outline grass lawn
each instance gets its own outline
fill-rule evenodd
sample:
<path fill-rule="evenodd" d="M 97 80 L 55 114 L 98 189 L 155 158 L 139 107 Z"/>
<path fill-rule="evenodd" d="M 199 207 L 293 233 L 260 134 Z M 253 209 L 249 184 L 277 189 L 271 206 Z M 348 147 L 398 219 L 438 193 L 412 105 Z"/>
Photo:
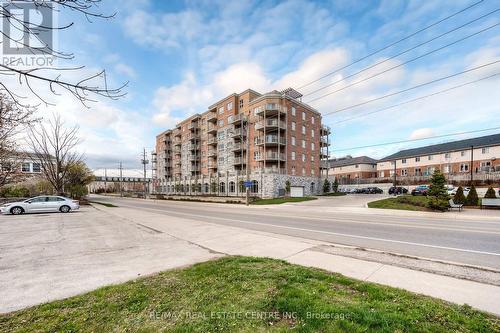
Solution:
<path fill-rule="evenodd" d="M 264 205 L 277 204 L 281 204 L 291 202 L 301 202 L 306 201 L 317 200 L 317 198 L 315 197 L 284 197 L 282 198 L 262 199 L 258 199 L 254 200 L 251 204 L 256 205 Z"/>
<path fill-rule="evenodd" d="M 115 205 L 110 203 L 101 202 L 93 201 L 89 201 L 90 203 L 102 205 L 108 207 L 119 207 Z"/>
<path fill-rule="evenodd" d="M 500 328 L 499 319 L 477 311 L 467 306 L 459 306 L 397 289 L 346 278 L 340 275 L 290 264 L 278 260 L 241 257 L 228 257 L 199 264 L 187 268 L 168 271 L 122 284 L 102 288 L 85 294 L 6 314 L 0 315 L 0 332 L 181 332 L 281 332 L 293 329 L 300 332 L 498 332 Z"/>
<path fill-rule="evenodd" d="M 427 207 L 428 197 L 424 196 L 418 196 L 405 195 L 401 196 L 379 200 L 368 203 L 369 208 L 395 209 L 403 210 L 420 211 L 431 211 Z"/>
<path fill-rule="evenodd" d="M 346 194 L 347 193 L 339 192 L 331 192 L 329 193 L 323 194 L 320 196 L 345 196 Z"/>

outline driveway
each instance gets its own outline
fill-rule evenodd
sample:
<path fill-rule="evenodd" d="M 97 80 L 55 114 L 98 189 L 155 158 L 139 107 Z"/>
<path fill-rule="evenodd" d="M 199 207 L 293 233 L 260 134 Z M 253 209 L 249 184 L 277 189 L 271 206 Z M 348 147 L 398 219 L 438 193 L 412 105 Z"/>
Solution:
<path fill-rule="evenodd" d="M 8 312 L 45 301 L 62 298 L 95 289 L 101 286 L 126 281 L 142 275 L 216 258 L 221 255 L 135 222 L 109 214 L 91 207 L 84 207 L 81 211 L 68 214 L 38 214 L 15 216 L 0 215 L 0 287 L 1 293 L 0 312 Z"/>

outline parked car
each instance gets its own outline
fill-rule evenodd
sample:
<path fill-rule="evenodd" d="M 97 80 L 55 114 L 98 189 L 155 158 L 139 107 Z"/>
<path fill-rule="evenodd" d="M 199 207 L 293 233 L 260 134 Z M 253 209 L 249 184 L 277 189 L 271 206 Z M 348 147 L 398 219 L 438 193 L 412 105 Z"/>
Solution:
<path fill-rule="evenodd" d="M 50 212 L 58 212 L 67 213 L 79 209 L 79 202 L 71 199 L 60 196 L 38 196 L 23 201 L 7 203 L 0 207 L 0 212 L 3 214 L 10 214 L 17 215 L 25 213 Z"/>
<path fill-rule="evenodd" d="M 365 193 L 363 192 L 367 189 L 363 188 L 356 188 L 354 193 L 358 194 Z"/>
<path fill-rule="evenodd" d="M 418 185 L 416 188 L 411 191 L 411 195 L 415 195 L 413 196 L 420 195 L 427 195 L 427 193 L 429 189 L 429 185 Z"/>
<path fill-rule="evenodd" d="M 391 195 L 397 194 L 396 195 L 402 194 L 406 194 L 408 193 L 408 189 L 403 187 L 396 187 L 392 186 L 394 187 L 389 188 L 388 193 Z"/>
<path fill-rule="evenodd" d="M 382 194 L 383 192 L 383 190 L 377 187 L 369 187 L 363 190 L 366 190 L 362 193 L 371 194 Z"/>
<path fill-rule="evenodd" d="M 456 194 L 457 188 L 455 186 L 451 185 L 445 185 L 446 190 L 448 195 L 453 196 Z"/>

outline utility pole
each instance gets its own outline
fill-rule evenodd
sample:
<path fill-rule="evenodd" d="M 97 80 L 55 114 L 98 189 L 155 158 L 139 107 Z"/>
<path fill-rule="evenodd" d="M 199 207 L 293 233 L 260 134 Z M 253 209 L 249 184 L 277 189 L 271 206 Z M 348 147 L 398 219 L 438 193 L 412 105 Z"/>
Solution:
<path fill-rule="evenodd" d="M 143 157 L 141 161 L 141 162 L 143 165 L 144 186 L 144 199 L 146 199 L 147 191 L 147 185 L 146 170 L 146 166 L 149 162 L 146 158 L 146 150 L 144 147 L 143 152 Z"/>
<path fill-rule="evenodd" d="M 250 161 L 249 144 L 249 125 L 250 124 L 246 123 L 246 130 L 245 128 L 246 134 L 246 179 L 247 185 L 250 180 L 250 172 L 249 165 Z M 246 204 L 248 207 L 249 203 L 249 200 L 250 188 L 247 186 L 245 186 L 246 190 Z"/>
<path fill-rule="evenodd" d="M 473 183 L 473 169 L 474 155 L 473 157 L 474 153 L 474 146 L 471 146 L 471 157 L 470 174 L 470 184 L 472 187 Z"/>
<path fill-rule="evenodd" d="M 120 191 L 120 197 L 123 197 L 123 188 L 122 179 L 123 181 L 122 175 L 122 171 L 123 167 L 122 166 L 122 162 L 120 162 L 119 165 L 120 177 L 119 181 Z"/>
<path fill-rule="evenodd" d="M 105 167 L 104 172 L 104 194 L 108 193 L 107 192 L 107 170 Z"/>
<path fill-rule="evenodd" d="M 397 193 L 396 187 L 397 183 L 397 178 L 395 177 L 397 177 L 396 173 L 397 175 L 396 162 L 398 160 L 394 160 L 394 170 L 393 174 L 394 182 L 393 180 L 394 185 L 393 183 L 394 189 L 394 194 L 396 197 Z"/>

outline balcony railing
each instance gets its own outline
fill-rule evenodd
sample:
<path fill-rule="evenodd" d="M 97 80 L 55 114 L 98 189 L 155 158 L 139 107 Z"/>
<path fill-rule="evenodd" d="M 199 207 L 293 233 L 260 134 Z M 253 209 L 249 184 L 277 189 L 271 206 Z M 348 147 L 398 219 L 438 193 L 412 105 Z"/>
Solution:
<path fill-rule="evenodd" d="M 190 144 L 189 147 L 190 150 L 198 150 L 200 149 L 200 145 L 198 144 Z"/>
<path fill-rule="evenodd" d="M 246 121 L 246 116 L 244 114 L 240 113 L 241 114 L 234 115 L 231 119 L 229 123 L 232 124 L 241 123 L 239 122 Z"/>
<path fill-rule="evenodd" d="M 240 128 L 236 128 L 235 130 L 234 128 L 231 134 L 231 137 L 239 137 L 244 136 L 246 135 L 246 131 L 244 131 Z"/>
<path fill-rule="evenodd" d="M 233 163 L 235 165 L 246 164 L 247 158 L 248 157 L 244 156 L 242 157 L 235 157 Z"/>
<path fill-rule="evenodd" d="M 276 174 L 286 174 L 286 169 L 284 168 L 255 168 L 254 167 L 253 172 L 257 173 Z"/>
<path fill-rule="evenodd" d="M 270 161 L 286 161 L 286 158 L 284 153 L 282 153 L 271 151 L 269 151 L 264 154 L 259 154 L 256 156 L 256 160 L 259 161 L 267 160 Z"/>
<path fill-rule="evenodd" d="M 217 167 L 217 163 L 213 162 L 209 162 L 207 165 L 208 169 L 216 169 Z"/>
<path fill-rule="evenodd" d="M 207 131 L 209 133 L 217 132 L 217 126 L 212 124 L 208 124 Z"/>
<path fill-rule="evenodd" d="M 217 150 L 215 149 L 209 149 L 207 152 L 207 156 L 210 157 L 217 156 Z"/>
<path fill-rule="evenodd" d="M 258 107 L 254 109 L 254 113 L 258 115 L 259 114 L 261 114 L 265 112 L 273 113 L 277 111 L 281 113 L 286 113 L 287 111 L 287 107 L 285 106 L 283 106 L 277 103 L 268 103 L 266 104 Z"/>
<path fill-rule="evenodd" d="M 271 144 L 286 144 L 286 138 L 283 136 L 271 135 L 268 135 L 264 136 L 258 137 L 255 139 L 255 143 L 256 145 Z"/>
<path fill-rule="evenodd" d="M 198 122 L 192 122 L 188 125 L 188 129 L 192 130 L 198 128 L 198 124 L 199 126 Z"/>
<path fill-rule="evenodd" d="M 255 125 L 255 129 L 260 130 L 258 129 L 262 129 L 266 127 L 275 128 L 279 128 L 286 129 L 287 126 L 285 122 L 283 121 L 279 121 L 276 119 L 265 119 L 267 120 L 262 120 L 256 123 Z"/>
<path fill-rule="evenodd" d="M 217 144 L 217 138 L 215 137 L 209 137 L 207 141 L 208 145 L 212 145 Z"/>
<path fill-rule="evenodd" d="M 245 150 L 246 150 L 246 145 L 241 143 L 242 142 L 237 142 L 239 143 L 235 143 L 232 148 L 232 151 Z"/>

